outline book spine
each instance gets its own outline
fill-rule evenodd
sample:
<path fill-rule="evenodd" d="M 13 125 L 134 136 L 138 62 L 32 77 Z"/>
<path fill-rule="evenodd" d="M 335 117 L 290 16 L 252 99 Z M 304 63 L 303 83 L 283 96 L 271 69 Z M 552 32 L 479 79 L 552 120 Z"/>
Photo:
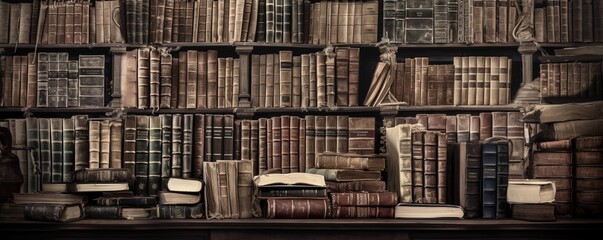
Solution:
<path fill-rule="evenodd" d="M 172 117 L 172 129 L 171 127 L 172 132 L 171 151 L 171 177 L 182 177 L 182 166 L 183 168 L 182 159 L 183 147 L 182 149 L 183 141 L 183 114 L 173 114 Z"/>
<path fill-rule="evenodd" d="M 167 114 L 163 114 L 158 116 L 160 119 L 161 133 L 161 190 L 166 189 L 167 180 L 170 178 L 171 174 L 170 175 L 171 169 L 171 154 L 172 150 L 171 146 L 172 138 L 172 115 Z"/>
<path fill-rule="evenodd" d="M 158 218 L 161 219 L 200 219 L 205 217 L 204 210 L 204 204 L 202 203 L 191 205 L 192 206 L 184 205 L 158 205 L 157 212 L 158 210 Z"/>
<path fill-rule="evenodd" d="M 496 218 L 500 219 L 508 217 L 510 212 L 510 207 L 508 203 L 507 204 L 506 194 L 508 186 L 509 172 L 509 147 L 507 142 L 497 143 L 497 168 L 497 173 L 496 177 L 497 187 Z"/>
<path fill-rule="evenodd" d="M 62 148 L 63 154 L 63 177 L 62 182 L 72 182 L 72 174 L 75 169 L 75 134 L 74 119 L 63 119 L 63 150 Z"/>
<path fill-rule="evenodd" d="M 193 121 L 194 121 L 193 126 L 193 139 L 192 176 L 194 178 L 201 178 L 203 171 L 202 167 L 205 160 L 205 119 L 204 115 L 199 114 L 195 114 Z M 164 148 L 169 148 L 169 143 L 165 142 Z M 166 159 L 168 156 L 166 153 Z M 166 162 L 170 162 L 167 159 Z M 171 138 L 171 133 L 169 137 Z"/>
<path fill-rule="evenodd" d="M 56 118 L 50 118 L 50 135 L 51 149 L 50 147 L 51 153 L 51 182 L 62 182 L 63 180 L 63 136 L 63 131 L 62 127 L 63 123 L 62 119 Z"/>
<path fill-rule="evenodd" d="M 285 218 L 290 219 L 301 219 L 324 218 L 328 218 L 330 209 L 327 200 L 321 199 L 267 199 L 267 203 L 266 210 L 265 214 L 266 218 L 275 219 L 281 219 Z"/>
<path fill-rule="evenodd" d="M 161 147 L 162 136 L 161 129 L 162 131 L 161 120 L 159 116 L 150 116 L 149 119 L 148 158 L 148 171 L 147 194 L 149 196 L 157 196 L 159 191 L 161 187 L 161 161 L 162 145 Z"/>
<path fill-rule="evenodd" d="M 143 196 L 147 195 L 149 187 L 148 185 L 149 171 L 149 146 L 150 124 L 150 116 L 136 116 L 136 124 L 135 153 L 135 167 L 136 187 L 134 190 L 135 194 Z"/>
<path fill-rule="evenodd" d="M 105 88 L 105 55 L 79 55 L 80 90 L 79 95 L 80 103 L 80 107 L 101 107 L 105 106 L 105 100 L 104 96 Z"/>

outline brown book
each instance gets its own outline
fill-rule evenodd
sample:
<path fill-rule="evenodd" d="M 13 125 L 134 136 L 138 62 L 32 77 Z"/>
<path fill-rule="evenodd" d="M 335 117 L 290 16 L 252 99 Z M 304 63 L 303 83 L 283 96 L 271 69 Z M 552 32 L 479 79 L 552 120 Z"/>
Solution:
<path fill-rule="evenodd" d="M 225 107 L 226 97 L 225 93 L 226 77 L 226 66 L 227 58 L 218 58 L 217 64 L 218 68 L 217 79 L 217 107 L 219 108 L 223 108 Z"/>
<path fill-rule="evenodd" d="M 343 47 L 339 47 L 335 49 L 336 53 L 336 60 L 335 64 L 336 72 L 336 106 L 349 106 L 349 76 L 350 54 L 350 48 Z M 340 4 L 340 6 L 345 6 L 344 4 Z"/>
<path fill-rule="evenodd" d="M 448 198 L 447 195 L 448 187 L 447 178 L 448 180 L 447 171 L 448 167 L 447 150 L 447 139 L 445 133 L 437 133 L 437 139 L 438 137 L 437 144 L 437 203 L 442 204 L 446 203 Z"/>
<path fill-rule="evenodd" d="M 25 206 L 24 213 L 24 217 L 26 220 L 30 220 L 52 222 L 70 222 L 79 220 L 84 217 L 82 206 L 77 204 L 30 204 Z"/>
<path fill-rule="evenodd" d="M 282 218 L 291 219 L 326 218 L 330 217 L 330 211 L 329 202 L 324 199 L 267 199 L 263 208 L 264 214 L 263 214 L 266 218 L 275 219 L 284 219 Z"/>
<path fill-rule="evenodd" d="M 129 182 L 133 181 L 135 177 L 132 172 L 128 169 L 120 168 L 106 168 L 102 169 L 91 169 L 75 170 L 73 173 L 73 182 L 90 182 L 92 183 L 97 182 Z"/>
<path fill-rule="evenodd" d="M 578 151 L 602 151 L 603 149 L 603 136 L 582 136 L 573 139 L 574 149 Z"/>
<path fill-rule="evenodd" d="M 252 197 L 253 175 L 253 165 L 251 161 L 236 161 L 237 166 L 238 164 L 237 186 L 239 210 L 240 214 L 240 218 L 252 218 Z"/>
<path fill-rule="evenodd" d="M 425 176 L 424 172 L 425 168 L 424 151 L 423 153 L 424 139 L 425 131 L 413 131 L 411 135 L 411 164 L 412 186 L 412 194 L 413 202 L 424 202 L 424 190 Z"/>
<path fill-rule="evenodd" d="M 292 83 L 293 61 L 293 53 L 290 51 L 279 51 L 279 62 L 280 76 L 279 80 L 280 92 L 279 90 L 280 96 L 280 107 L 291 107 L 292 101 Z"/>
<path fill-rule="evenodd" d="M 280 122 L 281 132 L 280 131 L 281 140 L 280 146 L 281 146 L 280 152 L 281 156 L 281 173 L 287 173 L 291 172 L 291 163 L 290 152 L 291 144 L 290 140 L 291 120 L 290 121 L 291 116 L 284 115 L 280 117 L 281 123 Z"/>
<path fill-rule="evenodd" d="M 375 150 L 375 118 L 369 117 L 349 117 L 349 127 L 348 150 L 350 153 L 369 154 L 373 154 Z"/>
<path fill-rule="evenodd" d="M 349 53 L 348 86 L 348 106 L 357 106 L 359 101 L 358 98 L 359 91 L 360 67 L 360 48 L 350 48 Z"/>
<path fill-rule="evenodd" d="M 306 162 L 305 164 L 306 168 L 302 170 L 304 171 L 315 166 L 315 152 L 316 154 L 315 148 L 316 144 L 315 140 L 316 134 L 315 128 L 316 126 L 315 122 L 316 118 L 315 116 L 306 116 L 305 119 L 305 139 L 306 143 L 305 144 L 306 148 L 305 157 Z"/>
<path fill-rule="evenodd" d="M 424 133 L 423 144 L 423 165 L 424 203 L 437 203 L 438 201 L 438 159 L 438 132 L 428 131 Z"/>
<path fill-rule="evenodd" d="M 481 128 L 480 121 L 480 116 L 470 116 L 470 122 L 469 137 L 469 141 L 479 141 L 480 139 L 480 132 Z"/>
<path fill-rule="evenodd" d="M 395 206 L 398 202 L 398 198 L 396 192 L 379 192 L 375 193 L 363 192 L 352 192 L 348 193 L 331 193 L 332 206 Z"/>
<path fill-rule="evenodd" d="M 457 120 L 456 128 L 457 136 L 457 142 L 468 142 L 470 138 L 470 117 L 472 117 L 468 114 L 457 114 L 456 118 Z"/>
<path fill-rule="evenodd" d="M 346 182 L 326 181 L 327 189 L 331 192 L 382 192 L 386 191 L 385 181 L 379 180 L 368 180 L 364 181 L 352 181 Z"/>
<path fill-rule="evenodd" d="M 446 134 L 447 142 L 452 143 L 458 142 L 457 125 L 457 117 L 453 115 L 451 116 L 446 116 Z"/>
<path fill-rule="evenodd" d="M 337 152 L 337 118 L 338 116 L 331 115 L 329 116 L 325 116 L 326 121 L 325 130 L 325 151 L 328 152 Z"/>
<path fill-rule="evenodd" d="M 203 171 L 202 167 L 205 160 L 205 152 L 204 154 L 205 146 L 205 119 L 204 115 L 198 114 L 194 114 L 193 132 L 193 139 L 192 176 L 194 178 L 198 178 L 202 176 Z M 170 145 L 168 141 L 167 143 L 163 143 L 165 147 L 169 147 Z M 168 131 L 171 131 L 171 126 L 165 126 L 170 127 Z M 165 134 L 169 132 L 164 132 Z M 171 138 L 171 132 L 170 135 Z"/>
<path fill-rule="evenodd" d="M 260 104 L 261 99 L 262 100 L 260 92 L 260 79 L 261 57 L 266 55 L 261 55 L 253 54 L 251 57 L 251 79 L 250 77 L 251 83 L 251 105 L 254 107 L 260 107 L 264 104 Z"/>
<path fill-rule="evenodd" d="M 144 109 L 149 108 L 150 104 L 149 99 L 150 88 L 149 90 L 150 78 L 150 73 L 149 69 L 150 65 L 150 49 L 146 48 L 138 49 L 137 62 L 138 66 L 137 73 L 138 82 L 137 80 L 138 88 L 137 92 L 138 96 L 138 101 L 137 105 L 139 109 Z"/>
<path fill-rule="evenodd" d="M 512 204 L 512 218 L 522 220 L 529 221 L 544 222 L 551 221 L 555 221 L 555 214 L 554 212 L 555 208 L 555 204 L 549 203 L 536 203 L 532 204 Z"/>
<path fill-rule="evenodd" d="M 172 57 L 170 54 L 160 55 L 160 71 L 159 80 L 160 84 L 159 97 L 159 108 L 171 108 L 172 88 L 173 81 L 172 74 Z"/>
<path fill-rule="evenodd" d="M 314 148 L 315 150 L 315 154 L 322 153 L 326 150 L 326 116 L 315 116 L 315 128 L 314 126 L 315 138 L 314 136 L 315 142 Z"/>
<path fill-rule="evenodd" d="M 207 108 L 216 108 L 218 105 L 218 101 L 217 97 L 218 93 L 218 52 L 214 50 L 208 50 L 207 53 Z"/>
<path fill-rule="evenodd" d="M 282 138 L 281 131 L 281 117 L 273 117 L 271 118 L 272 126 L 272 168 L 276 170 L 281 170 L 278 172 L 282 172 L 281 143 Z"/>
<path fill-rule="evenodd" d="M 302 99 L 301 90 L 302 86 L 301 85 L 301 56 L 293 56 L 292 65 L 292 82 L 291 89 L 292 87 L 291 96 L 291 106 L 294 107 L 301 107 L 301 97 Z"/>
<path fill-rule="evenodd" d="M 336 106 L 336 80 L 337 82 L 336 75 L 336 54 L 332 52 L 325 51 L 326 60 L 325 61 L 325 84 L 326 106 L 331 107 Z"/>
<path fill-rule="evenodd" d="M 385 156 L 379 155 L 356 154 L 346 153 L 338 153 L 327 152 L 316 155 L 316 168 L 335 169 L 346 169 L 369 170 L 374 170 L 383 171 L 385 168 Z"/>
<path fill-rule="evenodd" d="M 322 175 L 325 177 L 325 181 L 339 181 L 341 182 L 346 181 L 369 180 L 381 180 L 381 172 L 373 170 L 372 171 L 364 170 L 339 169 L 322 169 L 312 168 L 305 171 L 309 173 Z"/>
<path fill-rule="evenodd" d="M 301 172 L 305 172 L 307 167 L 306 156 L 306 119 L 304 118 L 300 118 L 299 121 L 299 137 L 298 141 L 299 147 L 298 151 L 299 165 L 298 171 Z"/>
<path fill-rule="evenodd" d="M 316 55 L 316 97 L 316 101 L 317 107 L 322 107 L 327 106 L 327 100 L 326 96 L 327 92 L 326 87 L 326 55 L 322 52 L 318 52 Z"/>
<path fill-rule="evenodd" d="M 288 119 L 290 120 L 289 127 L 289 168 L 290 172 L 300 172 L 300 148 L 299 150 L 300 144 L 300 137 L 299 139 L 300 131 L 300 118 L 296 116 L 292 116 Z"/>
<path fill-rule="evenodd" d="M 394 218 L 394 207 L 377 207 L 355 206 L 334 206 L 332 210 L 332 218 Z"/>
<path fill-rule="evenodd" d="M 492 113 L 490 112 L 483 112 L 479 114 L 479 140 L 483 141 L 484 140 L 488 138 L 492 137 Z"/>

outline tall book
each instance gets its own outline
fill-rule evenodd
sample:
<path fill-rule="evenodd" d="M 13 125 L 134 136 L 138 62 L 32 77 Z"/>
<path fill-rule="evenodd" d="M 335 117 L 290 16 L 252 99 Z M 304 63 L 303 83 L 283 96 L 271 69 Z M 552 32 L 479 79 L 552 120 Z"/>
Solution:
<path fill-rule="evenodd" d="M 136 187 L 134 190 L 135 194 L 144 196 L 148 194 L 149 184 L 148 186 L 149 170 L 149 145 L 150 123 L 150 116 L 136 116 L 136 122 L 135 155 L 135 169 Z"/>
<path fill-rule="evenodd" d="M 80 101 L 80 107 L 101 107 L 105 106 L 105 100 L 104 96 L 105 90 L 105 55 L 80 55 L 79 57 L 80 87 L 79 85 L 80 91 L 79 97 Z"/>

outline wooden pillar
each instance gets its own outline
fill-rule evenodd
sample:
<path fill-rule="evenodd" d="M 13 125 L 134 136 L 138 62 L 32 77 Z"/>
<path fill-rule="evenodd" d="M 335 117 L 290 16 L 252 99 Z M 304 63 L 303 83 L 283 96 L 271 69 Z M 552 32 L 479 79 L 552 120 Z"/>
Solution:
<path fill-rule="evenodd" d="M 518 51 L 521 55 L 522 61 L 522 81 L 521 86 L 531 82 L 533 79 L 533 64 L 534 54 L 537 50 L 537 49 L 536 45 L 532 42 L 524 42 L 519 46 Z"/>
<path fill-rule="evenodd" d="M 239 73 L 239 108 L 251 108 L 250 82 L 250 74 L 251 60 L 250 56 L 254 46 L 237 46 L 235 50 L 239 55 L 240 62 Z"/>

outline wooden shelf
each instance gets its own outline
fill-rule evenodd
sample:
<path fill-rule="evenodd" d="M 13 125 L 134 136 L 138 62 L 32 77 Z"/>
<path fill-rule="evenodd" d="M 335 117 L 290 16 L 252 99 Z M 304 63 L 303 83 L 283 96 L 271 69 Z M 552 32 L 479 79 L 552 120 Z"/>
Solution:
<path fill-rule="evenodd" d="M 297 113 L 295 114 L 304 113 L 309 114 L 332 113 L 379 113 L 379 107 L 353 106 L 349 107 L 319 107 L 321 108 L 316 107 L 302 108 L 298 107 L 288 108 L 258 108 L 254 109 L 254 113 L 266 113 L 280 114 Z"/>
<path fill-rule="evenodd" d="M 98 107 L 82 108 L 78 107 L 60 108 L 19 108 L 9 107 L 7 108 L 0 108 L 0 113 L 21 113 L 44 114 L 52 114 L 56 113 L 68 115 L 83 114 L 104 114 L 112 112 L 117 110 L 115 108 L 105 107 Z"/>
<path fill-rule="evenodd" d="M 148 115 L 165 114 L 231 114 L 235 113 L 235 108 L 214 108 L 192 109 L 181 108 L 159 109 L 137 109 L 127 108 L 122 110 L 123 113 L 132 114 L 144 114 Z"/>
<path fill-rule="evenodd" d="M 483 112 L 506 111 L 520 111 L 520 107 L 512 105 L 494 105 L 492 106 L 488 105 L 484 106 L 480 105 L 473 106 L 465 105 L 460 106 L 448 105 L 440 105 L 436 106 L 397 106 L 397 111 L 400 112 Z"/>
<path fill-rule="evenodd" d="M 280 239 L 306 240 L 311 239 L 337 239 L 356 240 L 379 239 L 514 239 L 586 239 L 587 235 L 600 230 L 603 220 L 558 220 L 554 222 L 531 222 L 516 220 L 413 220 L 389 219 L 256 219 L 220 220 L 194 220 L 190 219 L 168 220 L 84 220 L 67 223 L 59 223 L 24 221 L 0 221 L 0 230 L 3 234 L 3 239 L 42 239 L 46 240 L 63 239 L 182 239 L 243 239 L 247 240 Z"/>

